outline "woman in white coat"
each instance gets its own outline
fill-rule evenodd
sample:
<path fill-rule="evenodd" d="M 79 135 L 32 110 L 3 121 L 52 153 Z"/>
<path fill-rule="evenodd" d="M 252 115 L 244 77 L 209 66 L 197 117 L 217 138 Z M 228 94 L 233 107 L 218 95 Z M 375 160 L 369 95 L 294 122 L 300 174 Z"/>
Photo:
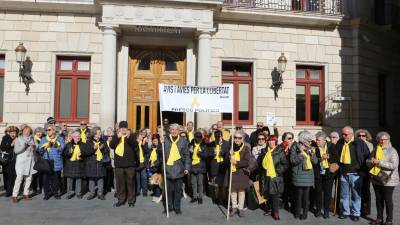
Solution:
<path fill-rule="evenodd" d="M 34 158 L 34 152 L 36 149 L 36 144 L 32 135 L 32 129 L 27 125 L 22 131 L 22 135 L 18 137 L 15 144 L 14 151 L 16 155 L 16 163 L 15 168 L 17 177 L 16 178 L 13 190 L 12 198 L 12 202 L 17 203 L 18 201 L 18 196 L 21 184 L 25 179 L 23 191 L 23 196 L 24 200 L 31 200 L 31 197 L 29 195 L 29 189 L 32 179 L 32 175 L 38 172 L 33 169 L 35 161 Z"/>

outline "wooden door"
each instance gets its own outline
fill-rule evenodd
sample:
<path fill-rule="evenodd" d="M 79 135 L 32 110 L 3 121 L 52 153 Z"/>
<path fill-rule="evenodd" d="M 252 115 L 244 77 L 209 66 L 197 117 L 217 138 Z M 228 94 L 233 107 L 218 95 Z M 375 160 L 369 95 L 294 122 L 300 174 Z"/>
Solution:
<path fill-rule="evenodd" d="M 130 52 L 129 63 L 128 94 L 128 121 L 129 127 L 134 131 L 143 128 L 150 128 L 153 132 L 157 130 L 157 125 L 160 125 L 159 108 L 159 100 L 158 83 L 177 84 L 184 85 L 186 77 L 186 66 L 185 53 L 184 49 L 179 50 L 165 49 L 156 49 L 152 48 L 136 49 L 132 48 Z M 180 123 L 184 123 L 184 121 L 175 121 Z"/>

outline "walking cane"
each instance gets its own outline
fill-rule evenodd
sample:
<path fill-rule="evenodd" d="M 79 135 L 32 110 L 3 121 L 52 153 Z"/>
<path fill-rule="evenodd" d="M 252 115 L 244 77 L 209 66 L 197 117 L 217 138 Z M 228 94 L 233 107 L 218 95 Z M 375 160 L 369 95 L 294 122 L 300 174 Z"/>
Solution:
<path fill-rule="evenodd" d="M 335 188 L 334 203 L 334 207 L 333 212 L 335 216 L 337 212 L 337 202 L 338 186 L 338 178 L 336 178 L 335 184 Z"/>

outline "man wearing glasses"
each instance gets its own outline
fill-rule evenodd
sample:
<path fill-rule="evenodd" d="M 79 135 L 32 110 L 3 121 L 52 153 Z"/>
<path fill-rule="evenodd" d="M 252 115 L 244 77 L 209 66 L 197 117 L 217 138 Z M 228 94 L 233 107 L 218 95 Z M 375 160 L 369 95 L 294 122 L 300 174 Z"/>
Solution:
<path fill-rule="evenodd" d="M 90 131 L 87 125 L 87 121 L 85 120 L 84 120 L 80 122 L 80 130 L 79 128 L 81 140 L 83 143 L 86 143 L 87 140 L 90 136 Z"/>
<path fill-rule="evenodd" d="M 370 153 L 365 142 L 360 139 L 354 139 L 354 132 L 353 127 L 347 126 L 342 129 L 342 138 L 337 142 L 336 147 L 339 156 L 340 176 L 340 204 L 341 212 L 340 219 L 346 219 L 350 216 L 353 221 L 358 222 L 361 214 L 361 207 L 362 179 L 361 175 L 367 173 L 366 161 Z"/>

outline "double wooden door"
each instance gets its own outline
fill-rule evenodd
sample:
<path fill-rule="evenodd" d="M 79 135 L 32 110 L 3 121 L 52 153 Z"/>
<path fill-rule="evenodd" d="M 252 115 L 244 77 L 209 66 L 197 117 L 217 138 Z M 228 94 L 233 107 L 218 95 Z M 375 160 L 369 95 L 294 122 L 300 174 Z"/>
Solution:
<path fill-rule="evenodd" d="M 130 48 L 129 66 L 128 87 L 128 121 L 129 127 L 134 131 L 143 128 L 150 128 L 153 132 L 157 131 L 157 127 L 160 123 L 159 106 L 159 99 L 158 84 L 160 83 L 184 85 L 186 81 L 186 57 L 184 49 L 145 48 Z M 173 114 L 169 113 L 170 122 L 184 123 L 184 117 L 183 113 L 177 113 Z"/>

